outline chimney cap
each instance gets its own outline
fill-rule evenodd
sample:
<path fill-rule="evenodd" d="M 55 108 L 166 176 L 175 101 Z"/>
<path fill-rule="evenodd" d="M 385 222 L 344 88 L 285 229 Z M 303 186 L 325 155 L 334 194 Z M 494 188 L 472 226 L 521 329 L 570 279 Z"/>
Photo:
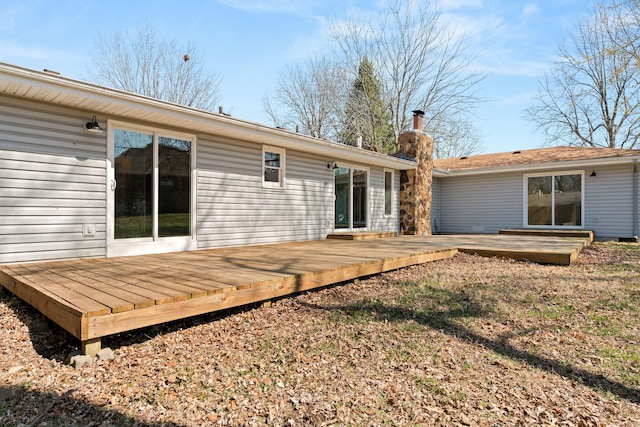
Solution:
<path fill-rule="evenodd" d="M 413 110 L 414 116 L 421 116 L 421 117 L 425 115 L 424 111 L 420 110 Z"/>

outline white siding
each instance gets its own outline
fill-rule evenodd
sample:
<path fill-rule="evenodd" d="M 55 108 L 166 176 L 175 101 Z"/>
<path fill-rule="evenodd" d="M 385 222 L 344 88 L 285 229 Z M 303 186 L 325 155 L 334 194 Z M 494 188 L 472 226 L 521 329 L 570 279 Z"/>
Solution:
<path fill-rule="evenodd" d="M 1 98 L 0 109 L 0 263 L 50 260 L 83 257 L 105 256 L 106 202 L 106 163 L 105 159 L 106 135 L 95 136 L 84 132 L 82 125 L 91 117 L 53 107 L 44 107 L 29 103 Z M 94 227 L 95 235 L 91 237 L 83 237 L 84 224 Z"/>
<path fill-rule="evenodd" d="M 105 198 L 105 161 L 0 150 L 0 263 L 49 260 L 82 257 L 105 256 L 106 203 Z M 97 230 L 94 237 L 83 237 L 83 224 L 91 225 Z"/>
<path fill-rule="evenodd" d="M 441 232 L 440 209 L 440 196 L 441 180 L 434 177 L 432 185 L 432 202 L 431 213 L 432 233 L 437 233 Z"/>
<path fill-rule="evenodd" d="M 322 239 L 332 230 L 333 218 L 333 195 L 332 170 L 327 168 L 328 161 L 290 150 L 286 151 L 286 173 L 284 189 L 262 187 L 262 147 L 257 144 L 215 140 L 201 138 L 198 142 L 197 212 L 198 220 L 197 238 L 199 248 L 203 248 L 316 239 Z"/>
<path fill-rule="evenodd" d="M 106 132 L 102 134 L 94 134 L 86 132 L 84 127 L 85 123 L 91 119 L 91 115 L 51 106 L 44 106 L 29 102 L 0 97 L 0 150 L 6 150 L 59 155 L 83 158 L 106 158 Z"/>
<path fill-rule="evenodd" d="M 633 209 L 632 202 L 633 196 L 632 192 L 633 184 L 633 165 L 623 165 L 594 168 L 598 176 L 594 177 L 589 176 L 592 171 L 585 171 L 585 228 L 594 231 L 597 238 L 601 239 L 627 237 L 633 237 Z"/>
<path fill-rule="evenodd" d="M 107 190 L 107 133 L 95 135 L 86 132 L 84 125 L 93 115 L 71 110 L 2 97 L 0 101 L 0 263 L 35 261 L 106 256 Z M 197 143 L 197 234 L 198 248 L 204 248 L 318 239 L 322 239 L 333 230 L 334 218 L 333 170 L 327 167 L 329 159 L 292 150 L 286 152 L 285 189 L 262 187 L 262 145 L 199 135 Z M 369 230 L 398 231 L 398 198 L 400 172 L 394 172 L 394 211 L 392 216 L 384 216 L 384 169 L 371 166 L 369 174 Z M 95 229 L 95 236 L 83 236 L 83 225 Z M 100 123 L 106 122 L 106 117 L 99 117 Z"/>
<path fill-rule="evenodd" d="M 445 233 L 496 233 L 503 228 L 519 228 L 523 226 L 523 179 L 522 174 L 498 174 L 494 175 L 480 175 L 468 177 L 450 177 L 439 180 L 438 197 L 440 207 L 439 218 L 439 231 Z"/>
<path fill-rule="evenodd" d="M 439 221 L 439 231 L 446 233 L 496 233 L 503 228 L 520 228 L 525 226 L 523 217 L 524 187 L 523 174 L 512 174 L 479 175 L 464 177 L 450 177 L 434 180 L 434 201 L 432 217 Z M 633 164 L 596 167 L 597 176 L 590 177 L 591 169 L 585 171 L 584 208 L 585 216 L 583 220 L 584 228 L 594 231 L 597 239 L 626 238 L 633 236 L 633 211 L 632 200 Z"/>
<path fill-rule="evenodd" d="M 393 176 L 392 215 L 388 216 L 384 215 L 385 202 L 384 179 L 384 168 L 370 168 L 369 184 L 370 206 L 370 215 L 369 230 L 373 231 L 396 232 L 399 230 L 399 201 L 400 171 L 394 171 Z"/>

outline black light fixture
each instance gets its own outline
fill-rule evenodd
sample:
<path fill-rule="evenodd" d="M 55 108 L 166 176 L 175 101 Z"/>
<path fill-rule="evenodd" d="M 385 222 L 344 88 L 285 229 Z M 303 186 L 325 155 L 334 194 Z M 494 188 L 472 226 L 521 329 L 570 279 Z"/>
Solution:
<path fill-rule="evenodd" d="M 94 115 L 91 121 L 86 123 L 86 128 L 88 132 L 95 133 L 103 133 L 104 130 L 98 124 L 96 116 Z"/>
<path fill-rule="evenodd" d="M 327 164 L 327 166 L 328 169 L 337 169 L 338 167 L 337 163 L 335 162 L 337 161 L 333 161 Z"/>
<path fill-rule="evenodd" d="M 594 170 L 592 170 L 592 174 L 591 172 L 590 177 L 596 177 L 597 175 L 596 171 Z"/>

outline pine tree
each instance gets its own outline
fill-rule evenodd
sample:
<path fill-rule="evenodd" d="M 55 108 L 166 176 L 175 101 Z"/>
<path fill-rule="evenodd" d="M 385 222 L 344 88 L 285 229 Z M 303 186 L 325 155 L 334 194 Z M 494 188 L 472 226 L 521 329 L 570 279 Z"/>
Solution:
<path fill-rule="evenodd" d="M 342 143 L 355 145 L 359 134 L 362 138 L 363 147 L 374 151 L 385 152 L 395 152 L 395 140 L 389 110 L 385 104 L 381 91 L 381 86 L 378 78 L 375 73 L 372 63 L 365 57 L 360 62 L 357 76 L 354 80 L 345 110 L 345 125 L 340 137 Z"/>

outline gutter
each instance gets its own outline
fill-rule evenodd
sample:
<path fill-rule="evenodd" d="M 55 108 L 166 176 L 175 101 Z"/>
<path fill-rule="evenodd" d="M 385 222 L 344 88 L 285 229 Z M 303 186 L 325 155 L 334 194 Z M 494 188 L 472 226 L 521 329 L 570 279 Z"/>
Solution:
<path fill-rule="evenodd" d="M 542 171 L 562 169 L 595 168 L 599 166 L 626 164 L 633 163 L 637 165 L 638 157 L 628 156 L 621 156 L 617 157 L 611 157 L 596 159 L 581 160 L 561 161 L 546 163 L 541 163 L 518 165 L 505 166 L 468 169 L 442 169 L 434 168 L 434 177 L 444 178 L 442 177 L 466 176 L 483 175 L 501 173 L 536 171 Z"/>
<path fill-rule="evenodd" d="M 9 83 L 8 89 L 4 93 L 0 88 L 0 96 L 7 96 L 44 103 L 54 103 L 58 106 L 83 110 L 103 115 L 116 120 L 138 120 L 144 123 L 158 123 L 184 129 L 191 133 L 218 136 L 280 147 L 326 157 L 327 161 L 344 161 L 399 170 L 416 169 L 415 162 L 367 150 L 272 127 L 265 125 L 168 102 L 61 76 L 20 67 L 0 62 L 0 79 Z M 55 97 L 46 98 L 47 91 L 54 93 Z M 25 94 L 16 94 L 24 90 Z"/>

